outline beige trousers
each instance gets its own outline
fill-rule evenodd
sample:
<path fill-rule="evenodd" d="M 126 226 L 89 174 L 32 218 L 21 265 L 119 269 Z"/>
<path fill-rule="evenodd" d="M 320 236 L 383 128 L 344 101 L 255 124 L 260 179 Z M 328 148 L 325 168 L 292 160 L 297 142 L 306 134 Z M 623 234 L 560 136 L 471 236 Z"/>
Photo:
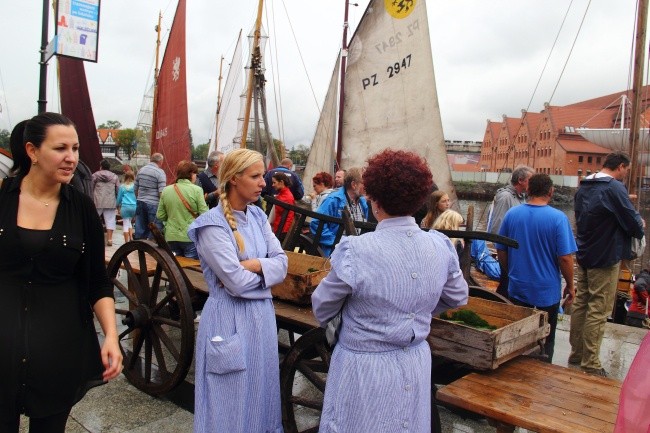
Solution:
<path fill-rule="evenodd" d="M 572 306 L 570 336 L 571 352 L 568 362 L 575 363 L 580 363 L 581 367 L 587 369 L 598 369 L 602 368 L 599 355 L 606 322 L 613 309 L 619 275 L 620 263 L 607 268 L 598 268 L 586 269 L 580 266 L 577 267 L 577 277 L 576 298 Z"/>

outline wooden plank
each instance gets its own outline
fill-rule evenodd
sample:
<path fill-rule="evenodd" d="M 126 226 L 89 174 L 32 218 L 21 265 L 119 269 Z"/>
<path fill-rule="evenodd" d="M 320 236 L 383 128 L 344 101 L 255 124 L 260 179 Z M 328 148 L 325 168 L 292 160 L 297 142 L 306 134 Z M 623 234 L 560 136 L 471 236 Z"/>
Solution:
<path fill-rule="evenodd" d="M 471 308 L 479 314 L 485 314 L 506 319 L 512 322 L 527 318 L 532 315 L 535 310 L 528 308 L 488 300 L 474 297 L 469 297 L 467 306 L 460 308 Z"/>
<path fill-rule="evenodd" d="M 200 265 L 200 261 L 197 259 L 188 258 L 181 256 L 174 256 L 181 267 L 181 268 L 186 269 L 184 268 L 196 269 L 201 270 Z"/>
<path fill-rule="evenodd" d="M 197 271 L 193 269 L 189 268 L 187 269 L 183 269 L 188 279 L 196 291 L 205 293 L 209 293 L 208 285 L 201 270 Z"/>
<path fill-rule="evenodd" d="M 525 397 L 534 395 L 536 400 L 540 403 L 550 406 L 554 406 L 565 412 L 569 411 L 583 414 L 592 418 L 598 419 L 602 421 L 614 423 L 616 418 L 616 402 L 605 401 L 596 397 L 588 397 L 579 386 L 575 386 L 570 390 L 563 390 L 561 400 L 558 399 L 558 388 L 554 386 L 551 381 L 531 382 L 526 380 L 522 377 L 516 377 L 517 380 L 506 381 L 500 380 L 497 385 L 494 379 L 480 374 L 476 374 L 467 380 L 476 384 L 478 388 L 483 387 L 498 386 L 502 392 Z"/>
<path fill-rule="evenodd" d="M 622 383 L 612 379 L 587 374 L 579 370 L 567 369 L 560 366 L 551 365 L 545 366 L 544 376 L 542 377 L 536 374 L 537 367 L 529 365 L 533 360 L 527 359 L 522 359 L 508 367 L 513 374 L 535 383 L 550 381 L 554 387 L 560 390 L 569 392 L 578 387 L 586 399 L 592 400 L 599 399 L 614 404 L 618 403 Z"/>
<path fill-rule="evenodd" d="M 543 328 L 534 328 L 534 329 L 503 342 L 498 342 L 498 336 L 494 351 L 496 359 L 504 358 L 507 354 L 519 351 L 521 349 L 529 349 L 537 346 L 537 342 L 545 338 L 550 333 L 550 325 L 546 324 Z"/>
<path fill-rule="evenodd" d="M 466 347 L 474 348 L 483 351 L 492 352 L 494 345 L 494 336 L 492 332 L 485 330 L 479 330 L 465 325 L 447 321 L 433 317 L 431 324 L 429 338 L 450 341 Z"/>
<path fill-rule="evenodd" d="M 439 401 L 456 406 L 503 423 L 524 428 L 539 433 L 592 433 L 596 432 L 609 433 L 613 432 L 613 424 L 606 423 L 599 421 L 567 411 L 558 410 L 556 406 L 550 406 L 536 401 L 533 396 L 522 396 L 505 393 L 498 389 L 498 384 L 494 383 L 489 387 L 479 387 L 469 381 L 459 383 L 462 379 L 438 390 L 436 397 Z"/>
<path fill-rule="evenodd" d="M 614 380 L 591 375 L 531 359 L 520 357 L 492 371 L 480 373 L 472 373 L 439 390 L 436 397 L 440 401 L 460 407 L 491 418 L 499 422 L 517 426 L 542 433 L 571 432 L 611 432 L 615 421 L 621 384 Z"/>
<path fill-rule="evenodd" d="M 466 363 L 471 362 L 472 367 L 485 370 L 493 368 L 493 356 L 492 351 L 481 350 L 458 343 L 457 342 L 435 337 L 430 334 L 427 340 L 429 344 L 432 354 L 436 356 L 440 356 L 448 359 Z"/>
<path fill-rule="evenodd" d="M 311 308 L 307 307 L 300 307 L 280 300 L 274 299 L 273 301 L 276 316 L 280 319 L 291 323 L 298 326 L 303 327 L 307 330 L 319 327 L 320 326 L 313 314 Z"/>
<path fill-rule="evenodd" d="M 499 329 L 495 338 L 495 342 L 497 345 L 530 333 L 537 333 L 540 329 L 546 331 L 541 339 L 550 333 L 550 327 L 547 322 L 548 313 L 540 310 L 530 310 L 532 311 L 531 315 L 511 324 Z"/>

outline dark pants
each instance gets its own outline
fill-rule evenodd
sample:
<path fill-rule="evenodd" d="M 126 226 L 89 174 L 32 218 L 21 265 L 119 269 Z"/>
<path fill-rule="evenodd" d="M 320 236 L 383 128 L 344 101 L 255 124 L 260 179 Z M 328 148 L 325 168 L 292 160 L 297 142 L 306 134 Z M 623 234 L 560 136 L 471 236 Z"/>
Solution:
<path fill-rule="evenodd" d="M 30 418 L 29 427 L 29 433 L 65 433 L 65 428 L 71 408 L 66 411 L 43 418 Z M 15 414 L 14 416 L 4 417 L 0 417 L 0 432 L 5 433 L 18 433 L 20 424 L 20 414 Z"/>
<path fill-rule="evenodd" d="M 169 241 L 168 243 L 172 251 L 175 255 L 182 256 L 187 258 L 198 259 L 198 255 L 196 245 L 192 242 Z"/>
<path fill-rule="evenodd" d="M 552 363 L 554 351 L 555 336 L 560 303 L 546 307 L 538 307 L 525 303 L 513 298 L 509 298 L 511 302 L 515 305 L 531 308 L 536 308 L 537 310 L 546 311 L 548 314 L 548 321 L 550 325 L 550 334 L 546 338 L 544 348 L 545 353 L 548 357 L 547 362 Z"/>
<path fill-rule="evenodd" d="M 149 227 L 149 223 L 154 222 L 162 233 L 163 228 L 162 223 L 156 218 L 156 214 L 158 206 L 141 201 L 138 200 L 136 205 L 135 224 L 134 239 L 147 239 L 152 237 Z"/>

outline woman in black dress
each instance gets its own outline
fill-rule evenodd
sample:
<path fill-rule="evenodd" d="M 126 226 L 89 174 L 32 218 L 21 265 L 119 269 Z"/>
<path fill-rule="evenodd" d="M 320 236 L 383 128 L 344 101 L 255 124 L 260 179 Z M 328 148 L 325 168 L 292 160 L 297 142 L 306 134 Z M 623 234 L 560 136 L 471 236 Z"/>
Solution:
<path fill-rule="evenodd" d="M 90 387 L 102 384 L 120 374 L 122 367 L 122 357 L 118 342 L 112 284 L 108 278 L 104 264 L 103 230 L 92 199 L 69 185 L 79 159 L 79 140 L 74 126 L 70 120 L 56 113 L 44 113 L 19 124 L 12 133 L 12 147 L 14 160 L 13 177 L 5 178 L 0 187 L 0 432 L 18 432 L 21 412 L 30 418 L 30 432 L 63 433 L 69 412 Z M 94 310 L 105 336 L 101 350 L 93 321 Z"/>

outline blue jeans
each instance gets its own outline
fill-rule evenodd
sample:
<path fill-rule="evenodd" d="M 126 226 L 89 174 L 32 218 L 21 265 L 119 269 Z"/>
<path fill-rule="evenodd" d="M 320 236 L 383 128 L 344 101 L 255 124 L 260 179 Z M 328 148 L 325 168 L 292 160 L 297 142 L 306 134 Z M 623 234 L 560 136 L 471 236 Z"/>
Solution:
<path fill-rule="evenodd" d="M 172 251 L 175 255 L 182 256 L 187 258 L 198 259 L 198 255 L 197 251 L 196 246 L 193 242 L 169 241 L 168 243 Z"/>
<path fill-rule="evenodd" d="M 152 237 L 149 227 L 149 223 L 154 222 L 161 232 L 163 231 L 163 225 L 156 217 L 157 205 L 151 204 L 138 200 L 136 206 L 134 239 L 147 239 Z"/>

